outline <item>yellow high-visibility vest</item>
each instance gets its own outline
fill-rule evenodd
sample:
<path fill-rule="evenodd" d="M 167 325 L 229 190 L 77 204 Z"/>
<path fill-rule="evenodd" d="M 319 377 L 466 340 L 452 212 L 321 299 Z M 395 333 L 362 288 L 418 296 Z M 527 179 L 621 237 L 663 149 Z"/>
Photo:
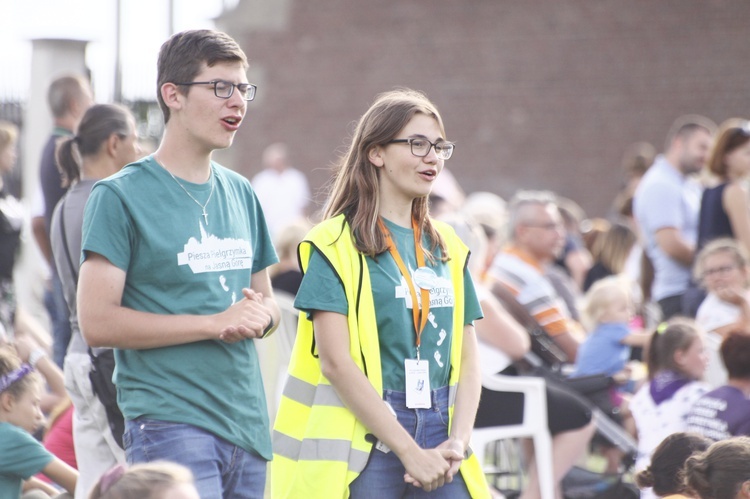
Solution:
<path fill-rule="evenodd" d="M 350 484 L 364 468 L 376 439 L 345 406 L 327 379 L 322 375 L 315 345 L 312 322 L 301 312 L 299 319 L 296 339 L 289 364 L 289 375 L 278 410 L 273 432 L 274 459 L 271 464 L 271 494 L 273 498 L 304 499 L 348 498 Z M 314 247 L 327 260 L 341 280 L 348 303 L 348 322 L 351 358 L 382 397 L 382 372 L 374 303 L 366 258 L 355 249 L 348 222 L 340 215 L 315 226 L 299 245 L 298 256 L 305 273 Z M 447 263 L 450 269 L 455 297 L 451 359 L 451 370 L 449 378 L 450 402 L 449 413 L 452 418 L 460 368 L 464 325 L 464 269 L 469 251 L 448 224 L 432 221 L 444 240 L 450 259 Z M 461 465 L 460 472 L 473 498 L 489 498 L 490 494 L 480 464 L 472 453 Z"/>

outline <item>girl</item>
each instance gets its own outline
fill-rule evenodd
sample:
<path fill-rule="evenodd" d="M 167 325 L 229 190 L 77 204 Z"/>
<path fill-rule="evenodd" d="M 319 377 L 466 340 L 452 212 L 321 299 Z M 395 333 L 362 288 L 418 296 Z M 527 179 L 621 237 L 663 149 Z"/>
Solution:
<path fill-rule="evenodd" d="M 65 385 L 75 407 L 73 433 L 80 476 L 75 499 L 83 499 L 101 474 L 116 464 L 125 462 L 124 452 L 113 438 L 104 407 L 93 391 L 90 379 L 91 363 L 88 346 L 81 334 L 77 318 L 77 304 L 76 300 L 82 224 L 84 207 L 95 182 L 115 173 L 128 163 L 136 160 L 140 152 L 137 142 L 134 118 L 128 109 L 120 105 L 98 104 L 88 109 L 81 121 L 75 135 L 62 142 L 57 151 L 57 158 L 62 174 L 65 186 L 70 188 L 53 213 L 50 236 L 56 265 L 71 318 L 71 338 L 64 364 Z M 103 355 L 99 349 L 96 354 Z"/>
<path fill-rule="evenodd" d="M 408 89 L 381 94 L 357 124 L 349 150 L 342 159 L 325 211 L 325 221 L 314 228 L 300 245 L 299 254 L 305 275 L 294 306 L 302 310 L 287 383 L 274 427 L 273 497 L 359 497 L 398 498 L 411 494 L 453 498 L 488 497 L 489 492 L 476 457 L 466 458 L 481 387 L 473 320 L 482 317 L 467 266 L 468 250 L 450 227 L 427 216 L 427 195 L 455 146 L 446 140 L 442 120 L 436 108 L 423 94 Z"/>
<path fill-rule="evenodd" d="M 700 499 L 750 499 L 750 438 L 744 437 L 736 437 L 714 443 L 705 452 L 689 457 L 685 466 L 685 479 L 688 486 L 695 491 Z"/>
<path fill-rule="evenodd" d="M 155 461 L 150 463 L 134 465 L 128 469 L 122 465 L 118 465 L 104 473 L 89 494 L 89 499 L 200 499 L 194 484 L 194 478 L 189 469 L 179 464 L 163 461 Z"/>
<path fill-rule="evenodd" d="M 631 399 L 630 410 L 636 425 L 638 437 L 638 455 L 636 461 L 636 470 L 645 469 L 650 462 L 652 452 L 661 441 L 672 433 L 687 430 L 687 415 L 695 401 L 707 392 L 707 386 L 699 381 L 703 376 L 707 362 L 703 347 L 702 335 L 693 321 L 682 318 L 675 318 L 669 322 L 661 324 L 653 334 L 647 348 L 648 383 L 644 384 Z M 654 497 L 647 490 L 640 497 Z"/>
<path fill-rule="evenodd" d="M 662 441 L 654 451 L 651 463 L 646 469 L 639 472 L 635 477 L 637 485 L 641 488 L 652 488 L 654 493 L 665 499 L 689 499 L 695 496 L 689 495 L 688 487 L 684 484 L 682 471 L 686 461 L 691 455 L 705 451 L 710 445 L 712 441 L 697 434 L 678 432 L 670 435 Z"/>
<path fill-rule="evenodd" d="M 37 489 L 51 495 L 57 494 L 57 489 L 35 478 L 28 478 L 40 472 L 72 494 L 76 486 L 77 472 L 62 461 L 51 454 L 31 435 L 45 421 L 40 406 L 42 384 L 38 375 L 29 364 L 22 364 L 18 356 L 7 347 L 0 347 L 0 489 L 7 498 L 20 498 L 22 490 L 29 491 Z"/>

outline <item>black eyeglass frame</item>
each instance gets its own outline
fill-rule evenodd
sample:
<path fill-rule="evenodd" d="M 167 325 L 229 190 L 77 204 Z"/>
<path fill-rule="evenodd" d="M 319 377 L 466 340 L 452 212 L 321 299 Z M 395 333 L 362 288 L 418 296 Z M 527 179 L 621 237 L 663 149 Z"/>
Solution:
<path fill-rule="evenodd" d="M 426 157 L 432 148 L 434 148 L 436 153 L 440 159 L 447 160 L 451 158 L 455 148 L 455 143 L 446 141 L 441 141 L 433 143 L 424 137 L 412 137 L 414 138 L 402 139 L 392 139 L 385 144 L 402 143 L 407 143 L 410 145 L 411 153 L 417 157 Z M 413 142 L 415 141 L 423 141 L 431 144 L 424 154 L 419 154 L 415 152 Z M 437 147 L 440 146 L 441 152 L 446 145 L 451 146 L 450 151 L 447 155 L 447 157 L 441 158 Z"/>
<path fill-rule="evenodd" d="M 222 99 L 230 99 L 234 93 L 235 88 L 239 89 L 240 93 L 242 93 L 241 87 L 245 86 L 247 94 L 243 99 L 246 101 L 253 101 L 256 95 L 257 89 L 256 85 L 249 83 L 241 83 L 237 84 L 224 80 L 220 80 L 187 82 L 172 82 L 173 84 L 181 86 L 201 85 L 202 84 L 213 85 L 215 96 Z M 219 95 L 217 85 L 219 84 L 224 84 L 229 85 L 231 89 L 228 96 L 224 96 Z"/>

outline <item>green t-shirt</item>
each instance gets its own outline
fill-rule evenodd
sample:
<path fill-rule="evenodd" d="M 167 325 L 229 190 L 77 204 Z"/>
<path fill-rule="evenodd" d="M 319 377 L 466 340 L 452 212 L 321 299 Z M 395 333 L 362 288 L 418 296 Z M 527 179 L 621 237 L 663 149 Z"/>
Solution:
<path fill-rule="evenodd" d="M 251 286 L 251 276 L 277 261 L 262 211 L 254 192 L 245 178 L 212 162 L 213 193 L 211 183 L 195 184 L 179 180 L 193 197 L 202 203 L 212 196 L 206 207 L 208 223 L 203 218 L 201 208 L 152 157 L 147 157 L 95 185 L 86 207 L 83 228 L 83 260 L 89 251 L 101 254 L 127 274 L 122 301 L 124 307 L 157 314 L 214 314 L 222 311 L 243 298 L 242 288 Z M 265 399 L 256 349 L 251 339 L 231 344 L 212 340 L 144 350 L 115 350 L 116 366 L 114 377 L 118 392 L 118 403 L 127 420 L 142 417 L 194 425 L 266 458 L 271 459 L 270 433 Z"/>
<path fill-rule="evenodd" d="M 412 298 L 407 284 L 392 256 L 387 252 L 374 259 L 367 256 L 367 261 L 373 292 L 380 349 L 383 388 L 403 392 L 405 388 L 404 359 L 416 357 L 416 336 L 412 312 Z M 438 261 L 432 266 L 427 260 L 427 266 L 433 270 L 436 276 L 430 290 L 430 311 L 426 325 L 421 335 L 420 358 L 429 360 L 430 382 L 432 390 L 448 385 L 450 370 L 450 354 L 452 343 L 454 289 L 448 265 Z M 334 270 L 318 252 L 314 250 L 296 298 L 295 307 L 308 313 L 318 310 L 347 314 L 348 308 L 344 288 Z M 413 230 L 401 227 L 385 220 L 386 225 L 407 268 L 412 275 L 417 268 L 416 253 Z M 464 269 L 464 299 L 465 305 L 464 324 L 469 324 L 483 316 L 469 271 Z"/>
<path fill-rule="evenodd" d="M 26 431 L 9 423 L 0 422 L 0 498 L 7 499 L 20 499 L 23 481 L 40 472 L 53 460 L 54 456 Z"/>

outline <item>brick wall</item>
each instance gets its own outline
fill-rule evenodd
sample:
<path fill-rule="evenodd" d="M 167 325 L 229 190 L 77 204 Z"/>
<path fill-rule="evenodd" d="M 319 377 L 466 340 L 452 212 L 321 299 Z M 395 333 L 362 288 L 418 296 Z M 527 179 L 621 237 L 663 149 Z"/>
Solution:
<path fill-rule="evenodd" d="M 253 64 L 248 77 L 259 82 L 259 93 L 229 155 L 229 164 L 249 177 L 259 170 L 263 146 L 280 139 L 289 143 L 293 163 L 308 174 L 314 188 L 320 188 L 330 177 L 329 167 L 345 144 L 354 123 L 378 93 L 402 85 L 424 90 L 442 111 L 449 139 L 457 141 L 457 151 L 448 165 L 466 191 L 490 190 L 508 199 L 517 188 L 547 188 L 577 200 L 590 215 L 604 215 L 620 183 L 620 162 L 628 144 L 648 140 L 660 150 L 670 123 L 681 113 L 701 113 L 718 122 L 733 116 L 750 117 L 748 102 L 750 2 L 743 0 L 561 0 L 553 1 L 531 0 L 374 0 L 363 2 L 336 0 L 243 0 L 225 22 L 225 29 L 238 39 Z M 266 29 L 262 16 L 273 10 L 274 22 Z"/>

